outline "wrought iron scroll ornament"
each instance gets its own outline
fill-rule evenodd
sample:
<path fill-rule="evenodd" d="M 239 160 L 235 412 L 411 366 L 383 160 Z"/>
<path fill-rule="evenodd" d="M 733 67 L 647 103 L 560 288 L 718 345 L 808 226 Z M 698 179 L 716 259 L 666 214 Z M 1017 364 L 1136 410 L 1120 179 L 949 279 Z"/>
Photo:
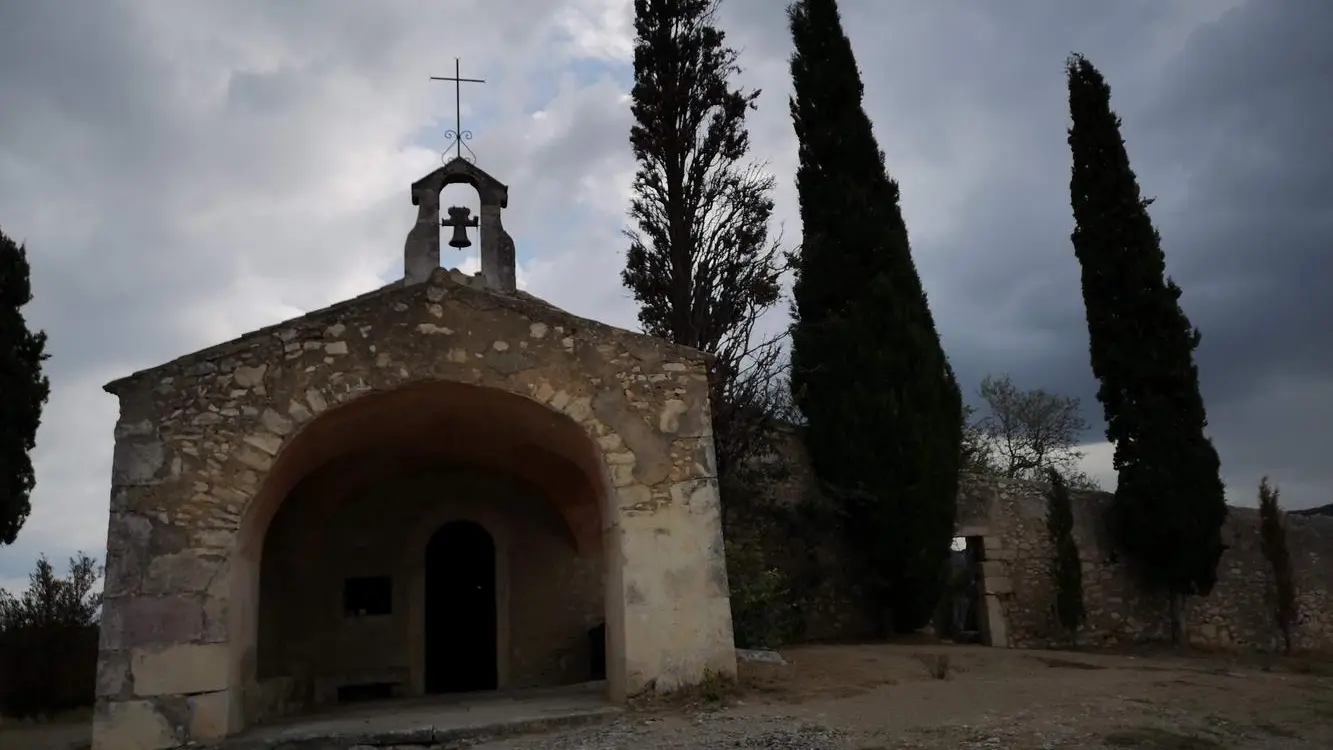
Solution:
<path fill-rule="evenodd" d="M 465 130 L 459 131 L 452 129 L 444 131 L 444 135 L 450 145 L 446 145 L 441 158 L 441 163 L 448 163 L 452 159 L 447 155 L 452 145 L 456 152 L 455 158 L 461 157 L 462 153 L 460 149 L 465 149 L 469 155 L 466 159 L 470 162 L 475 163 L 476 159 L 476 154 L 464 141 L 471 140 L 473 136 L 471 131 Z"/>
<path fill-rule="evenodd" d="M 451 160 L 448 156 L 448 151 L 451 145 L 456 153 L 455 158 L 465 158 L 470 162 L 475 163 L 476 153 L 464 142 L 472 139 L 473 135 L 470 131 L 461 128 L 461 83 L 465 82 L 484 83 L 484 79 L 461 78 L 459 58 L 455 58 L 455 77 L 440 77 L 432 76 L 430 80 L 451 81 L 455 83 L 456 112 L 456 119 L 455 128 L 445 131 L 444 135 L 450 145 L 447 145 L 442 156 L 442 162 L 446 163 Z M 463 149 L 466 149 L 471 158 L 463 157 Z"/>

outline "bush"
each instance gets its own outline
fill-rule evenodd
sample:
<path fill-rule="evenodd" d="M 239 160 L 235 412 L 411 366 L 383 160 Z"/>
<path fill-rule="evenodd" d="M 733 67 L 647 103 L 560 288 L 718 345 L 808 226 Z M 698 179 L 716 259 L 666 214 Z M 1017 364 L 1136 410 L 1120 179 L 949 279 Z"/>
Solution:
<path fill-rule="evenodd" d="M 98 648 L 98 624 L 102 595 L 94 589 L 103 572 L 93 558 L 80 553 L 69 561 L 69 574 L 59 578 L 44 556 L 37 561 L 36 568 L 29 578 L 29 588 L 18 597 L 0 588 L 0 714 L 23 716 L 47 714 L 93 704 Z"/>
<path fill-rule="evenodd" d="M 789 642 L 796 630 L 797 612 L 787 578 L 779 569 L 767 563 L 758 545 L 744 541 L 728 539 L 726 543 L 727 566 L 735 643 L 742 648 L 771 649 Z"/>

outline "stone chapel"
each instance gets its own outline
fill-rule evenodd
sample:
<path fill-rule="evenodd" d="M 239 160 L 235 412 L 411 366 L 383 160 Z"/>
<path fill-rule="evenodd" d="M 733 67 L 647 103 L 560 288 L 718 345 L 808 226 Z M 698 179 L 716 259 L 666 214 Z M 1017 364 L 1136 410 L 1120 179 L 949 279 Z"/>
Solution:
<path fill-rule="evenodd" d="M 458 157 L 410 186 L 418 220 L 407 236 L 402 281 L 111 382 L 105 389 L 118 397 L 94 737 L 95 750 L 157 750 L 216 740 L 278 715 L 361 699 L 574 684 L 604 679 L 609 700 L 696 683 L 709 674 L 733 675 L 736 669 L 703 352 L 571 315 L 515 288 L 515 246 L 500 221 L 509 189 L 470 162 Z M 479 232 L 481 271 L 475 277 L 439 267 L 441 223 L 465 244 L 467 226 Z M 472 185 L 480 195 L 480 216 L 456 208 L 441 222 L 440 191 L 456 182 Z"/>

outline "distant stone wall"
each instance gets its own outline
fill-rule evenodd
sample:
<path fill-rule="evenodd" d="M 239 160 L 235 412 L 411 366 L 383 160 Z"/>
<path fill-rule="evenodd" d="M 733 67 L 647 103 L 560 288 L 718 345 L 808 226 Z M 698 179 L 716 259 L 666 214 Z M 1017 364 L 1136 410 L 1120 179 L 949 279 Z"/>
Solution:
<path fill-rule="evenodd" d="M 1008 581 L 996 595 L 1003 606 L 1009 645 L 1019 647 L 1055 645 L 1065 640 L 1053 616 L 1054 588 L 1048 569 L 1052 551 L 1045 532 L 1045 484 L 966 475 L 959 492 L 959 527 L 962 532 L 985 531 L 987 561 L 983 563 L 987 580 L 1000 575 Z M 1169 637 L 1168 601 L 1163 595 L 1145 591 L 1122 560 L 1117 562 L 1105 521 L 1111 500 L 1110 493 L 1072 492 L 1075 536 L 1083 563 L 1084 591 L 1088 620 L 1079 640 L 1093 645 L 1164 640 Z M 1273 623 L 1269 601 L 1272 589 L 1270 569 L 1260 550 L 1258 513 L 1255 509 L 1232 507 L 1222 534 L 1229 548 L 1220 562 L 1218 583 L 1209 597 L 1187 600 L 1187 621 L 1190 643 L 1199 645 L 1271 649 L 1278 645 L 1279 634 Z M 1296 648 L 1333 652 L 1333 518 L 1290 516 L 1289 539 L 1298 590 L 1299 623 L 1293 640 Z"/>
<path fill-rule="evenodd" d="M 1052 553 L 1045 529 L 1046 484 L 964 474 L 961 480 L 958 507 L 958 535 L 982 537 L 985 600 L 991 624 L 987 634 L 997 646 L 1038 647 L 1068 643 L 1053 615 L 1054 585 L 1048 570 Z M 870 635 L 870 619 L 858 607 L 849 562 L 838 535 L 817 519 L 827 517 L 797 431 L 788 431 L 778 451 L 764 462 L 776 475 L 763 491 L 760 504 L 778 509 L 787 522 L 775 525 L 768 514 L 751 511 L 728 529 L 729 536 L 765 526 L 765 557 L 791 580 L 805 640 L 855 640 Z M 1105 519 L 1112 495 L 1100 492 L 1073 492 L 1074 532 L 1082 560 L 1087 621 L 1079 641 L 1091 646 L 1168 640 L 1170 634 L 1167 597 L 1145 590 L 1124 562 L 1116 559 Z M 1191 644 L 1270 650 L 1280 642 L 1268 602 L 1272 589 L 1270 569 L 1260 550 L 1258 513 L 1253 509 L 1233 507 L 1222 534 L 1229 548 L 1220 562 L 1218 583 L 1209 598 L 1190 598 L 1185 606 Z M 1297 649 L 1333 651 L 1333 518 L 1290 515 L 1289 539 L 1298 590 L 1299 621 L 1293 639 Z"/>

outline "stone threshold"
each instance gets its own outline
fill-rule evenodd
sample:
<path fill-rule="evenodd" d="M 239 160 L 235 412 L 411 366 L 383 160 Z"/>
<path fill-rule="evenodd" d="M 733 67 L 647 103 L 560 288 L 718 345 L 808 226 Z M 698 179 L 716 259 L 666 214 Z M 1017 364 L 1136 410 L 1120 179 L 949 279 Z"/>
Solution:
<path fill-rule="evenodd" d="M 609 721 L 622 714 L 622 709 L 609 703 L 603 690 L 593 690 L 574 685 L 575 689 L 474 694 L 446 698 L 393 701 L 360 706 L 325 715 L 290 719 L 279 724 L 261 726 L 209 747 L 219 750 L 359 750 L 366 747 L 423 750 L 441 747 L 456 747 L 518 735 L 561 729 Z"/>

